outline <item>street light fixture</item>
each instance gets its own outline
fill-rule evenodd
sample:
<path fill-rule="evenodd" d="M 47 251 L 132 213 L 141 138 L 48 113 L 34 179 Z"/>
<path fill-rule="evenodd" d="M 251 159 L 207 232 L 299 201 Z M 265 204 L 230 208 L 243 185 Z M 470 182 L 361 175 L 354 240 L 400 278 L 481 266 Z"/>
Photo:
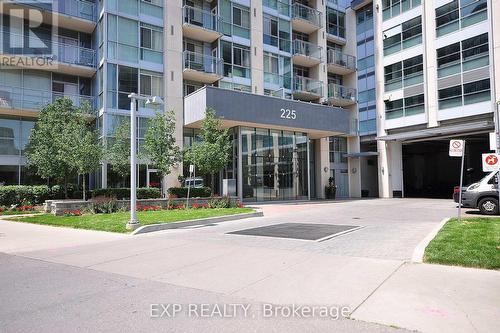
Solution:
<path fill-rule="evenodd" d="M 136 230 L 141 225 L 137 219 L 136 208 L 136 203 L 137 199 L 136 194 L 137 178 L 136 171 L 137 149 L 136 131 L 137 123 L 136 113 L 137 103 L 138 100 L 146 101 L 145 105 L 152 106 L 159 106 L 164 104 L 163 100 L 157 96 L 142 96 L 135 93 L 132 93 L 127 97 L 131 99 L 130 110 L 131 143 L 130 164 L 131 169 L 130 180 L 130 220 L 125 227 L 129 230 Z"/>

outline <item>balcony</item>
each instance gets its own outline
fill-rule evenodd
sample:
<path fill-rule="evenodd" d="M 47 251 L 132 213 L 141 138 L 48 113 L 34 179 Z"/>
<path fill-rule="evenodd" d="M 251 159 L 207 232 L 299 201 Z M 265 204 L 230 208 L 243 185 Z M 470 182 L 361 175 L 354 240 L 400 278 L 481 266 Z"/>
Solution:
<path fill-rule="evenodd" d="M 208 11 L 186 5 L 183 8 L 184 23 L 183 24 L 183 33 L 184 37 L 209 43 L 211 43 L 220 38 L 221 34 L 219 30 L 220 19 L 219 16 Z"/>
<path fill-rule="evenodd" d="M 323 93 L 323 82 L 314 80 L 313 79 L 301 76 L 296 76 L 293 78 L 292 87 L 293 95 L 294 99 L 298 100 L 307 101 L 313 101 L 318 99 L 322 97 Z"/>
<path fill-rule="evenodd" d="M 354 72 L 356 69 L 356 57 L 346 54 L 334 49 L 328 49 L 327 54 L 327 58 L 328 72 L 337 74 L 344 75 Z"/>
<path fill-rule="evenodd" d="M 321 47 L 315 44 L 299 40 L 293 40 L 293 61 L 294 65 L 298 65 L 306 67 L 311 67 L 317 65 L 321 63 L 322 59 L 321 55 L 322 49 Z"/>
<path fill-rule="evenodd" d="M 39 9 L 43 12 L 43 22 L 49 25 L 57 25 L 58 27 L 71 29 L 88 33 L 92 33 L 96 29 L 97 15 L 96 3 L 82 0 L 48 1 L 33 0 L 29 1 L 12 0 L 4 3 L 0 8 L 4 13 L 8 13 L 12 9 L 29 6 L 28 7 Z"/>
<path fill-rule="evenodd" d="M 58 36 L 52 36 L 52 39 L 46 39 L 35 37 L 29 37 L 21 35 L 8 33 L 4 33 L 4 38 L 10 38 L 23 40 L 25 45 L 36 45 L 37 47 L 16 48 L 15 53 L 5 52 L 2 46 L 0 49 L 0 54 L 8 56 L 17 67 L 35 69 L 54 71 L 60 73 L 88 77 L 92 77 L 96 71 L 96 50 L 78 46 L 76 40 L 74 44 L 58 42 Z M 32 57 L 41 57 L 47 61 L 27 61 Z"/>
<path fill-rule="evenodd" d="M 84 101 L 90 104 L 91 109 L 95 111 L 96 105 L 96 100 L 94 96 L 90 96 L 67 94 L 47 90 L 33 89 L 0 85 L 0 114 L 4 114 L 24 116 L 36 116 L 43 107 L 59 98 L 67 97 L 71 99 L 76 107 L 81 106 Z"/>
<path fill-rule="evenodd" d="M 338 84 L 330 83 L 328 86 L 328 103 L 333 106 L 337 106 L 342 107 L 353 105 L 357 103 L 357 93 L 356 89 L 343 86 Z"/>
<path fill-rule="evenodd" d="M 223 75 L 223 64 L 222 59 L 213 57 L 212 56 L 196 53 L 189 51 L 183 51 L 183 79 L 210 84 L 211 84 L 221 79 Z"/>
<path fill-rule="evenodd" d="M 298 3 L 294 3 L 292 9 L 292 25 L 293 29 L 301 32 L 309 34 L 321 28 L 322 26 L 322 13 L 315 9 Z"/>

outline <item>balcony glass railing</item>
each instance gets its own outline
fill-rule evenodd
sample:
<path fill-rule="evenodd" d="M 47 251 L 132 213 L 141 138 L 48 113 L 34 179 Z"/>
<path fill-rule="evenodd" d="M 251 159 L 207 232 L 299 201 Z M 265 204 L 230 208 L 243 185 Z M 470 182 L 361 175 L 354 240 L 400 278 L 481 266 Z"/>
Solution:
<path fill-rule="evenodd" d="M 263 5 L 269 8 L 276 10 L 281 14 L 286 16 L 290 16 L 290 6 L 288 2 L 289 1 L 271 0 L 263 0 Z"/>
<path fill-rule="evenodd" d="M 314 58 L 321 60 L 321 52 L 322 48 L 318 45 L 300 40 L 294 40 L 293 43 L 293 53 L 294 55 L 298 54 Z"/>
<path fill-rule="evenodd" d="M 278 47 L 280 51 L 290 52 L 290 47 L 291 43 L 289 39 L 283 38 L 279 38 L 279 37 L 266 34 L 263 34 L 263 43 L 269 45 L 273 46 Z"/>
<path fill-rule="evenodd" d="M 222 59 L 202 54 L 189 51 L 183 51 L 184 69 L 189 69 L 210 74 L 215 74 L 219 76 L 223 76 L 223 64 Z"/>
<path fill-rule="evenodd" d="M 292 16 L 293 19 L 302 19 L 307 21 L 313 24 L 318 27 L 322 27 L 322 13 L 315 9 L 301 4 L 299 3 L 294 3 L 293 5 Z"/>
<path fill-rule="evenodd" d="M 265 84 L 267 84 L 281 87 L 286 89 L 290 89 L 291 87 L 291 78 L 290 74 L 282 75 L 275 73 L 264 72 L 264 80 Z"/>
<path fill-rule="evenodd" d="M 346 54 L 340 51 L 333 49 L 328 49 L 327 54 L 327 63 L 330 65 L 334 65 L 346 68 L 346 69 L 355 70 L 356 68 L 356 57 L 349 55 Z"/>
<path fill-rule="evenodd" d="M 323 87 L 323 83 L 320 81 L 313 80 L 313 79 L 301 76 L 295 76 L 293 80 L 293 86 L 292 90 L 295 92 L 303 92 L 313 94 L 318 96 L 318 97 L 322 96 Z"/>
<path fill-rule="evenodd" d="M 62 0 L 58 1 L 36 0 L 27 1 L 19 0 L 14 0 L 14 2 L 22 3 L 39 8 L 45 10 L 49 11 L 53 11 L 71 16 L 80 18 L 92 21 L 96 21 L 96 7 L 95 3 L 90 1 L 76 0 Z"/>
<path fill-rule="evenodd" d="M 328 97 L 329 99 L 348 100 L 355 102 L 357 101 L 357 93 L 356 89 L 352 88 L 350 88 L 337 84 L 332 83 L 328 84 Z"/>
<path fill-rule="evenodd" d="M 0 85 L 0 108 L 5 108 L 27 110 L 32 110 L 36 111 L 59 98 L 67 97 L 72 100 L 75 106 L 79 107 L 85 102 L 89 104 L 93 111 L 95 108 L 95 102 L 96 100 L 94 96 L 89 96 L 69 94 L 45 90 L 24 88 Z"/>
<path fill-rule="evenodd" d="M 184 23 L 194 25 L 206 29 L 215 31 L 219 31 L 219 27 L 220 19 L 218 15 L 212 13 L 212 12 L 189 6 L 186 5 L 183 7 Z"/>
<path fill-rule="evenodd" d="M 36 37 L 30 37 L 17 34 L 8 33 L 4 33 L 4 38 L 23 40 L 26 47 L 16 49 L 16 53 L 11 54 L 7 52 L 4 53 L 16 56 L 50 56 L 56 61 L 64 63 L 96 68 L 96 54 L 95 50 L 78 46 L 75 40 L 75 44 L 71 44 L 58 41 L 59 37 L 57 36 L 52 36 L 52 39 L 47 39 Z M 3 53 L 4 49 L 0 47 Z"/>

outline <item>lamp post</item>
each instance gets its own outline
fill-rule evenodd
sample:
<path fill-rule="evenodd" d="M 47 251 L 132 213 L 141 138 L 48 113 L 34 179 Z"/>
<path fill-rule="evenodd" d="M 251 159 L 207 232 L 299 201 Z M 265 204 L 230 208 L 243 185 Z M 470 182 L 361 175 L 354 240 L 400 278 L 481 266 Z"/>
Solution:
<path fill-rule="evenodd" d="M 148 97 L 139 95 L 134 92 L 127 96 L 131 99 L 130 110 L 131 136 L 130 171 L 131 171 L 130 176 L 130 220 L 125 227 L 129 230 L 136 230 L 141 225 L 137 219 L 136 208 L 136 202 L 137 200 L 136 195 L 137 177 L 136 173 L 137 147 L 136 133 L 137 123 L 136 113 L 137 103 L 138 100 L 142 100 L 146 101 L 146 105 L 157 106 L 165 104 L 159 96 Z"/>

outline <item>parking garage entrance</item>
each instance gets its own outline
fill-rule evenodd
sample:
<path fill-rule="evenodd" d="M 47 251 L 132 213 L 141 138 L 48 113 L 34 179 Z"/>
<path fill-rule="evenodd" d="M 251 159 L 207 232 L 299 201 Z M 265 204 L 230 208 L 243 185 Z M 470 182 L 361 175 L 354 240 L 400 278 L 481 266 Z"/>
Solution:
<path fill-rule="evenodd" d="M 432 198 L 452 198 L 453 187 L 459 185 L 460 171 L 460 158 L 448 156 L 450 138 L 408 143 L 403 143 L 403 172 L 404 196 L 409 197 Z M 481 179 L 484 175 L 481 164 L 481 153 L 490 152 L 488 132 L 483 134 L 471 135 L 456 138 L 466 140 L 466 148 L 464 166 L 464 184 L 470 184 Z"/>

